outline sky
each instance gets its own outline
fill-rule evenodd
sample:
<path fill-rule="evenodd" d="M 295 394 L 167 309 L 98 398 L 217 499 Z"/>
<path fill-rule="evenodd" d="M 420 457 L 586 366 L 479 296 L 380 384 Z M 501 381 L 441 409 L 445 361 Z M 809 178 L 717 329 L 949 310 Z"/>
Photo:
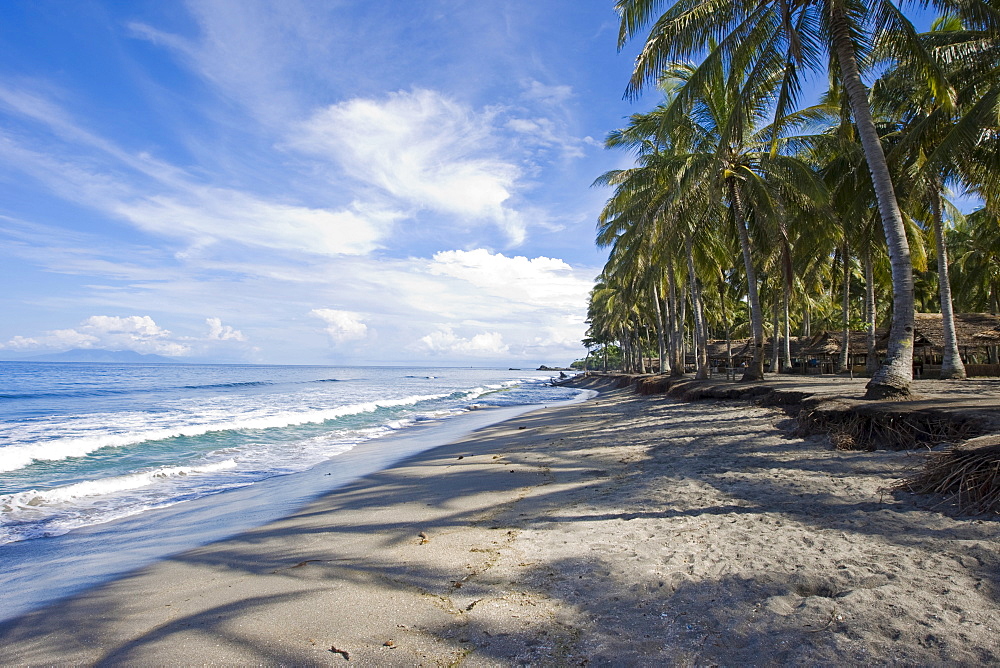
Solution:
<path fill-rule="evenodd" d="M 587 294 L 605 258 L 593 245 L 596 216 L 608 194 L 590 186 L 599 173 L 622 166 L 628 157 L 602 149 L 603 136 L 645 105 L 622 100 L 633 56 L 616 50 L 617 20 L 610 0 L 424 0 L 413 2 L 202 0 L 188 2 L 14 0 L 5 2 L 0 41 L 0 356 L 8 359 L 75 348 L 131 350 L 194 360 L 253 363 L 474 365 L 563 364 L 582 356 Z"/>
<path fill-rule="evenodd" d="M 196 361 L 269 363 L 515 366 L 566 363 L 583 356 L 587 295 L 607 255 L 593 246 L 596 218 L 609 193 L 590 184 L 606 170 L 628 166 L 629 156 L 602 149 L 605 134 L 656 100 L 622 100 L 637 44 L 619 53 L 613 0 L 269 0 L 74 0 L 6 0 L 0 28 L 0 340 L 0 360 L 78 348 L 130 350 Z"/>

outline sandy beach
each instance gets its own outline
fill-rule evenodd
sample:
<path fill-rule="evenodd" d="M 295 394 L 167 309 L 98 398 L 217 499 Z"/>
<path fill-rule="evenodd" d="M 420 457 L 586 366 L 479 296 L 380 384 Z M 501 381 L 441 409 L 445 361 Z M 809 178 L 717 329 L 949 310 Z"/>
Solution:
<path fill-rule="evenodd" d="M 291 516 L 229 539 L 175 556 L 0 626 L 0 664 L 483 665 L 980 665 L 1000 662 L 1000 523 L 995 518 L 962 516 L 940 500 L 885 490 L 923 460 L 912 452 L 835 451 L 826 436 L 794 437 L 795 422 L 779 409 L 731 401 L 684 402 L 605 386 L 596 400 L 532 412 L 416 456 L 327 494 Z"/>

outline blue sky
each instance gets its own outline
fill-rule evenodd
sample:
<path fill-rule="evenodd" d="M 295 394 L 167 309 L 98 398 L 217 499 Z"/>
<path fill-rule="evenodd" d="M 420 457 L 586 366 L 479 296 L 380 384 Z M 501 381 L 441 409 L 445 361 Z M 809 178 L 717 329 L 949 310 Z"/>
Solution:
<path fill-rule="evenodd" d="M 499 364 L 567 363 L 581 354 L 587 293 L 606 256 L 593 247 L 595 217 L 608 193 L 589 187 L 596 175 L 627 164 L 627 156 L 602 150 L 600 141 L 628 115 L 652 104 L 622 101 L 633 54 L 616 52 L 617 21 L 611 0 L 439 0 L 368 2 L 346 0 L 76 1 L 8 1 L 0 25 L 0 268 L 0 358 L 84 347 L 123 349 L 195 359 L 270 363 Z"/>

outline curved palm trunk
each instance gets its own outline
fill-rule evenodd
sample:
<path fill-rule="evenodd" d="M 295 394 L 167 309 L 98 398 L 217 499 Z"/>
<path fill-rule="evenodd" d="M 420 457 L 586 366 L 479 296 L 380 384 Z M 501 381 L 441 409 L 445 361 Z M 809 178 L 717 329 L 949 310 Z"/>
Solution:
<path fill-rule="evenodd" d="M 763 380 L 763 318 L 759 298 L 756 272 L 753 264 L 752 253 L 742 200 L 737 186 L 734 179 L 730 178 L 728 182 L 728 187 L 743 256 L 748 285 L 748 298 L 750 309 L 752 334 L 754 341 L 754 355 L 751 364 L 744 373 L 742 380 L 747 381 Z"/>
<path fill-rule="evenodd" d="M 830 30 L 834 52 L 839 63 L 844 86 L 861 140 L 864 153 L 872 177 L 880 214 L 889 252 L 893 287 L 893 317 L 886 359 L 867 386 L 866 398 L 873 399 L 907 396 L 912 378 L 912 362 L 914 335 L 914 307 L 912 266 L 903 221 L 894 192 L 889 169 L 872 117 L 866 90 L 862 82 L 850 33 L 850 26 L 842 0 L 830 0 Z"/>
<path fill-rule="evenodd" d="M 939 278 L 939 288 L 944 339 L 944 345 L 942 366 L 940 374 L 940 379 L 966 379 L 966 371 L 959 352 L 955 327 L 949 274 L 947 262 L 947 250 L 943 231 L 940 189 L 936 189 L 932 196 L 932 209 L 934 229 L 937 249 L 937 258 Z"/>

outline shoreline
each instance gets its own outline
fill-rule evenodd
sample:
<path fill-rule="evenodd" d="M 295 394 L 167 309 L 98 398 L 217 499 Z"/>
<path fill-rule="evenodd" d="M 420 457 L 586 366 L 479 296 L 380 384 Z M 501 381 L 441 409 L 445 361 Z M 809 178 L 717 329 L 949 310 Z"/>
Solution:
<path fill-rule="evenodd" d="M 272 477 L 244 486 L 97 524 L 81 527 L 62 535 L 18 541 L 0 546 L 3 564 L 0 574 L 0 587 L 4 592 L 1 622 L 94 587 L 136 569 L 178 553 L 231 537 L 293 513 L 304 505 L 360 477 L 390 467 L 415 454 L 454 441 L 479 429 L 540 408 L 541 403 L 518 406 L 478 409 L 444 419 L 409 426 L 399 432 L 361 442 L 350 449 L 307 470 Z M 564 403 L 586 400 L 586 394 Z M 44 592 L 37 588 L 40 581 L 46 582 Z"/>
<path fill-rule="evenodd" d="M 882 664 L 996 663 L 1000 656 L 995 630 L 1000 622 L 1000 534 L 997 520 L 954 516 L 922 497 L 881 491 L 915 461 L 908 452 L 833 451 L 826 436 L 793 437 L 791 419 L 775 408 L 722 401 L 681 403 L 665 395 L 642 396 L 606 383 L 593 401 L 533 411 L 420 454 L 345 485 L 278 521 L 161 561 L 54 605 L 0 624 L 0 663 L 260 663 L 396 665 L 633 664 L 877 663 Z"/>

